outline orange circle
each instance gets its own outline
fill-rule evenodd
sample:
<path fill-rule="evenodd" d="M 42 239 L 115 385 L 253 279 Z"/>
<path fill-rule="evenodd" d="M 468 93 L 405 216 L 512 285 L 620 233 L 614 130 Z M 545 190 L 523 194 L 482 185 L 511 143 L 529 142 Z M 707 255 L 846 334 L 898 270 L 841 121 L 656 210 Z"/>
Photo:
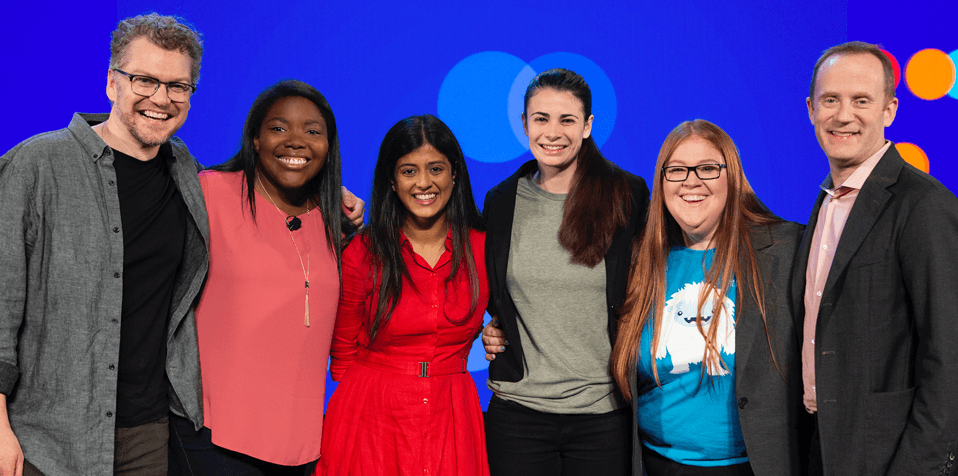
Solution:
<path fill-rule="evenodd" d="M 902 157 L 906 162 L 928 174 L 929 170 L 929 160 L 925 152 L 917 146 L 913 144 L 905 142 L 896 142 L 895 146 Z"/>
<path fill-rule="evenodd" d="M 955 65 L 947 53 L 937 49 L 930 48 L 919 51 L 909 59 L 905 72 L 906 83 L 913 94 L 921 99 L 934 100 L 942 97 L 947 94 L 954 84 L 956 73 Z"/>

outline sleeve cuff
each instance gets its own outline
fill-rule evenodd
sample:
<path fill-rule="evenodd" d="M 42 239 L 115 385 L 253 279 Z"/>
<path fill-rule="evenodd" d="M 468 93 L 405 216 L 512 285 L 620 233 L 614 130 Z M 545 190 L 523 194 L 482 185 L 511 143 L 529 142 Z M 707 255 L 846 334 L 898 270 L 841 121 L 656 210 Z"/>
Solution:
<path fill-rule="evenodd" d="M 0 362 L 0 393 L 9 396 L 11 392 L 12 392 L 19 377 L 19 371 L 17 367 L 5 362 Z"/>

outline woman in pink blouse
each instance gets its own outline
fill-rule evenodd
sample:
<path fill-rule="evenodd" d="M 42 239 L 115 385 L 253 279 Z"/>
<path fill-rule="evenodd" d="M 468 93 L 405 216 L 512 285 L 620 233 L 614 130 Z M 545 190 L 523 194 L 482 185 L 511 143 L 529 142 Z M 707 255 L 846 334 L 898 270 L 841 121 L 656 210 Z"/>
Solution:
<path fill-rule="evenodd" d="M 430 115 L 405 118 L 388 131 L 381 147 L 374 175 L 370 225 L 343 252 L 343 287 L 333 339 L 330 371 L 340 383 L 329 404 L 323 438 L 323 455 L 316 473 L 334 475 L 488 475 L 481 407 L 474 382 L 465 366 L 471 343 L 478 335 L 488 297 L 481 218 L 474 202 L 464 158 L 453 133 L 438 119 Z"/>
<path fill-rule="evenodd" d="M 240 151 L 227 162 L 199 175 L 209 214 L 210 238 L 210 271 L 196 311 L 202 380 L 205 428 L 196 431 L 187 419 L 175 418 L 171 423 L 171 474 L 235 475 L 302 474 L 320 457 L 326 365 L 340 287 L 338 264 L 343 233 L 354 228 L 341 212 L 340 157 L 334 116 L 324 96 L 306 83 L 288 79 L 266 89 L 255 99 L 245 123 Z"/>

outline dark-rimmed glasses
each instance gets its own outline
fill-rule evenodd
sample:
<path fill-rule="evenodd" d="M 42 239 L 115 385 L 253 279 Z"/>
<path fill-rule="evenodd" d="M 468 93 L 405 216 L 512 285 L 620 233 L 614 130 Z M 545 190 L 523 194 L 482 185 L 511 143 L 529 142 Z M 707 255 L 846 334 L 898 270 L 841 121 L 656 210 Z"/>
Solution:
<path fill-rule="evenodd" d="M 675 182 L 681 182 L 687 179 L 690 171 L 694 171 L 695 175 L 702 180 L 711 180 L 719 178 L 721 174 L 721 170 L 728 167 L 724 164 L 702 164 L 695 166 L 677 166 L 663 167 L 662 172 L 666 181 Z"/>
<path fill-rule="evenodd" d="M 195 85 L 178 82 L 164 82 L 149 76 L 131 74 L 115 68 L 112 71 L 116 72 L 128 77 L 131 82 L 133 92 L 138 95 L 144 97 L 151 97 L 157 92 L 161 84 L 166 86 L 167 94 L 171 102 L 187 102 L 196 89 Z"/>

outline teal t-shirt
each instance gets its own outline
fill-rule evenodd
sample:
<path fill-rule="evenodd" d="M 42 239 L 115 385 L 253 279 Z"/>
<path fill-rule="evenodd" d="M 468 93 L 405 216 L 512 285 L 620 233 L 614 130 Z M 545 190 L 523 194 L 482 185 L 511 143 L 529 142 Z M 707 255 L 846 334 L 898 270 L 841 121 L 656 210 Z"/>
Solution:
<path fill-rule="evenodd" d="M 735 350 L 735 285 L 734 281 L 723 304 L 725 310 L 716 318 L 713 313 L 717 292 L 708 296 L 709 302 L 702 306 L 702 317 L 697 316 L 699 294 L 705 283 L 705 268 L 711 266 L 714 250 L 693 250 L 683 247 L 675 247 L 670 251 L 666 269 L 666 290 L 661 334 L 655 353 L 661 387 L 656 387 L 652 369 L 652 323 L 647 325 L 642 334 L 637 365 L 638 377 L 638 425 L 643 444 L 665 457 L 683 464 L 697 466 L 725 466 L 748 462 L 736 402 L 734 354 Z M 707 332 L 710 326 L 718 325 L 717 341 L 725 367 L 714 366 L 703 376 L 704 339 L 695 326 L 699 318 Z"/>

